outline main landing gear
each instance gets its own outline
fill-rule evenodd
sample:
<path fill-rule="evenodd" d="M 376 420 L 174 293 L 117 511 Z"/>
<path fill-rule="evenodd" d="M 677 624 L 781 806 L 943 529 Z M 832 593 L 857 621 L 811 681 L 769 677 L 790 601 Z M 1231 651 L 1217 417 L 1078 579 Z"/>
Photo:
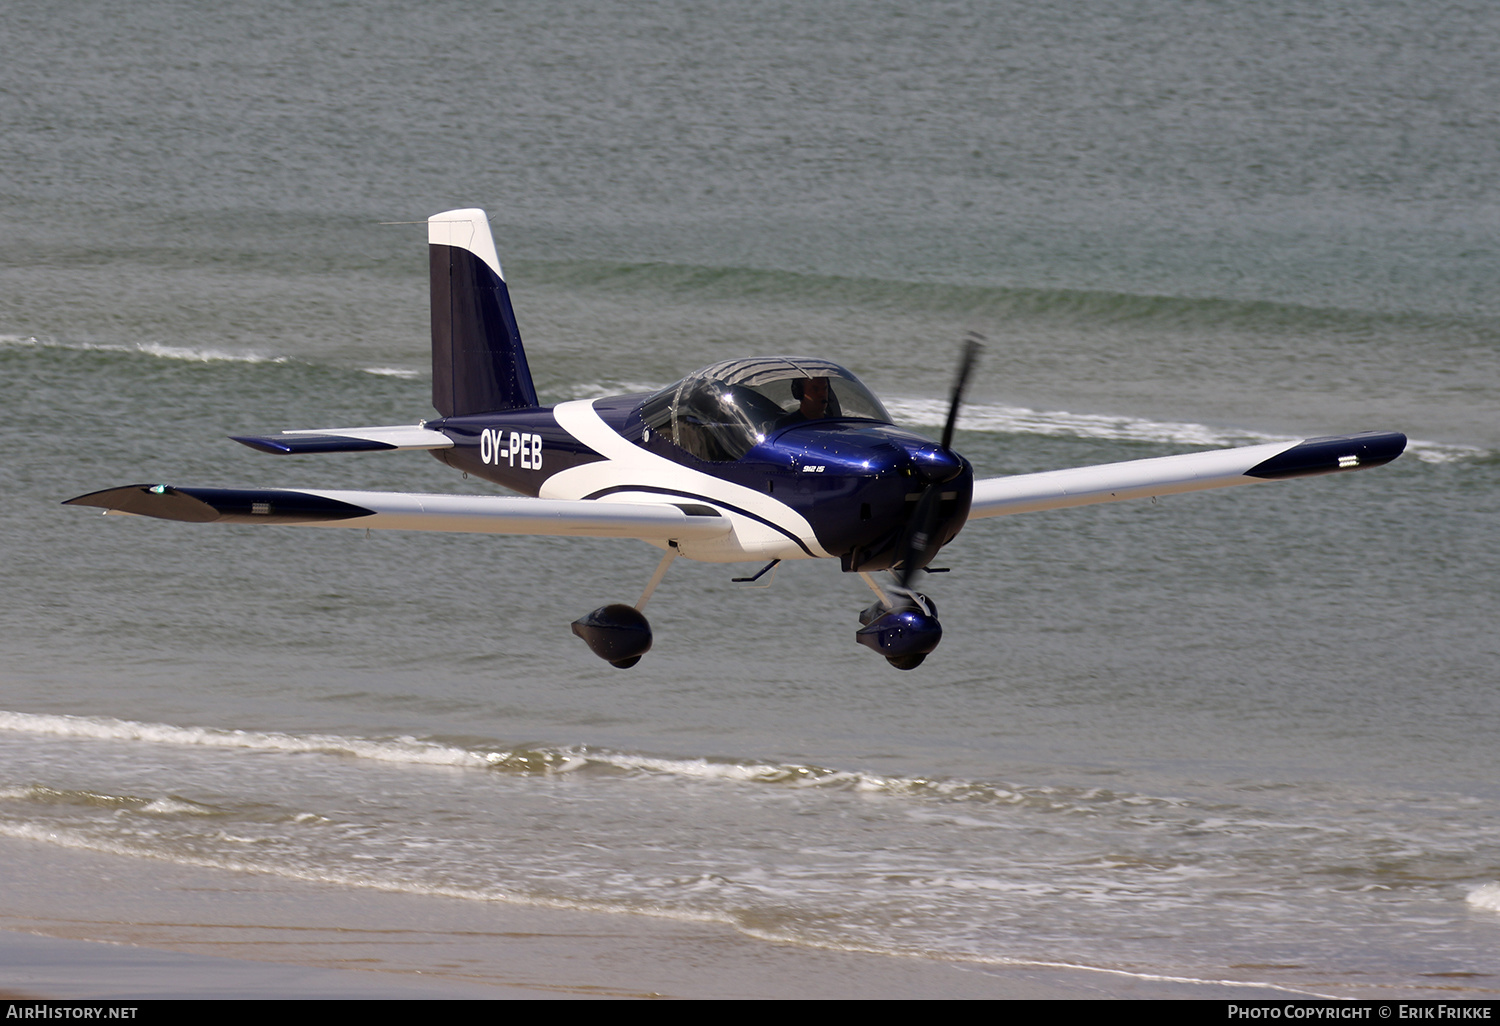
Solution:
<path fill-rule="evenodd" d="M 678 555 L 676 547 L 667 551 L 635 606 L 618 603 L 603 606 L 574 621 L 571 626 L 573 633 L 584 641 L 593 653 L 618 668 L 625 669 L 635 666 L 651 647 L 653 638 L 649 623 L 641 611 L 663 578 L 668 568 Z"/>
<path fill-rule="evenodd" d="M 859 573 L 879 600 L 859 613 L 861 627 L 856 633 L 856 640 L 882 656 L 896 669 L 909 670 L 917 668 L 940 642 L 943 630 L 937 619 L 935 603 L 925 595 L 898 584 L 883 589 L 868 572 Z M 585 642 L 593 653 L 621 670 L 635 666 L 652 645 L 652 630 L 642 610 L 678 554 L 674 547 L 663 556 L 635 607 L 616 602 L 599 608 L 572 622 L 571 631 Z M 775 561 L 754 577 L 734 580 L 752 582 L 774 567 Z"/>

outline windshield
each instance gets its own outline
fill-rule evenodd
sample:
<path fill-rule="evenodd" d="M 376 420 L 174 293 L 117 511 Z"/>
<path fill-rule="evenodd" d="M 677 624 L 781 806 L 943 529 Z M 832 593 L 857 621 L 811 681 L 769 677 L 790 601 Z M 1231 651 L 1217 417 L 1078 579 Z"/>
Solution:
<path fill-rule="evenodd" d="M 728 361 L 702 369 L 651 397 L 641 410 L 645 425 L 699 458 L 719 462 L 736 460 L 776 430 L 817 420 L 849 418 L 889 423 L 891 418 L 875 396 L 848 370 L 829 361 L 796 357 L 771 357 Z"/>

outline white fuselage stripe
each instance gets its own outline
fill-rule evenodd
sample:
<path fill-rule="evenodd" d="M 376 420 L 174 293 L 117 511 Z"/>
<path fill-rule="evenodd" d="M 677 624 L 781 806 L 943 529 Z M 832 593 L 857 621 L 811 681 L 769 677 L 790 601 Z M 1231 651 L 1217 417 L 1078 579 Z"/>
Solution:
<path fill-rule="evenodd" d="M 690 468 L 653 453 L 619 435 L 594 411 L 592 399 L 560 403 L 552 410 L 558 425 L 606 460 L 580 465 L 554 475 L 540 488 L 543 498 L 581 498 L 607 491 L 616 499 L 634 489 L 655 489 L 699 497 L 702 502 L 725 506 L 724 513 L 748 532 L 754 523 L 760 531 L 774 530 L 797 538 L 799 545 L 784 537 L 782 542 L 797 549 L 795 555 L 827 556 L 810 524 L 798 511 L 762 492 Z M 747 550 L 747 558 L 760 558 L 766 546 L 759 544 Z M 650 500 L 661 502 L 659 493 Z"/>

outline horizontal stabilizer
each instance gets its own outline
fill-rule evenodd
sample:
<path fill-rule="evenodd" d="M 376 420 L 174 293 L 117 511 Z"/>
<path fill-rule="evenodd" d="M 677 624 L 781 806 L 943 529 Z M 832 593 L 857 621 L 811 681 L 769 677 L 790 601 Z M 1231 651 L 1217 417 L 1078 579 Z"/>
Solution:
<path fill-rule="evenodd" d="M 230 436 L 234 440 L 260 451 L 275 454 L 300 454 L 394 450 L 426 450 L 452 447 L 453 441 L 443 433 L 418 425 L 399 425 L 357 428 L 287 431 L 268 436 Z"/>
<path fill-rule="evenodd" d="M 975 481 L 969 519 L 1159 496 L 1265 481 L 1362 469 L 1389 463 L 1403 453 L 1407 440 L 1401 433 L 1366 432 L 1362 434 L 1273 443 Z"/>
<path fill-rule="evenodd" d="M 505 534 L 635 538 L 655 542 L 710 538 L 729 533 L 731 520 L 702 504 L 638 503 L 585 500 L 552 500 L 526 497 L 449 495 L 359 491 L 256 489 L 182 488 L 159 484 L 116 487 L 67 500 L 66 504 L 100 507 L 109 512 L 192 522 L 244 523 Z"/>

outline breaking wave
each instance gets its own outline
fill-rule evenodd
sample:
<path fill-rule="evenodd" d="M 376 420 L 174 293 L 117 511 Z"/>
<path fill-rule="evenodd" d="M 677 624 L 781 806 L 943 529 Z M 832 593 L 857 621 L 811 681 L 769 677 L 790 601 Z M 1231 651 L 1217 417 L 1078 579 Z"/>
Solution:
<path fill-rule="evenodd" d="M 0 345 L 91 352 L 142 354 L 159 358 L 203 363 L 218 362 L 249 363 L 290 363 L 291 357 L 245 351 L 233 351 L 209 348 L 183 347 L 144 342 L 130 344 L 50 341 L 28 336 L 0 336 Z"/>
<path fill-rule="evenodd" d="M 981 403 L 964 406 L 957 426 L 964 431 L 1186 446 L 1225 447 L 1299 440 L 1293 436 L 1189 422 L 1161 421 L 1138 417 Z M 287 356 L 170 346 L 152 343 L 122 344 L 55 342 L 29 337 L 0 335 L 0 345 L 91 352 L 138 354 L 164 359 L 202 363 L 283 364 L 294 362 Z M 898 423 L 930 427 L 942 427 L 947 415 L 947 399 L 891 397 L 883 401 Z M 543 401 L 598 398 L 611 395 L 654 392 L 667 382 L 612 381 L 608 380 L 570 384 L 557 389 Z M 1492 451 L 1466 444 L 1410 439 L 1407 452 L 1422 463 L 1439 464 L 1491 458 Z M 360 367 L 360 373 L 409 380 L 426 377 L 426 369 L 385 366 Z"/>
<path fill-rule="evenodd" d="M 1171 807 L 1181 803 L 1177 799 L 1129 794 L 1099 788 L 1083 789 L 1015 785 L 957 779 L 892 776 L 806 764 L 709 757 L 677 757 L 613 751 L 586 745 L 528 746 L 469 744 L 412 737 L 368 738 L 170 725 L 99 717 L 0 711 L 0 730 L 55 737 L 295 754 L 311 753 L 400 764 L 465 768 L 521 775 L 589 774 L 624 775 L 854 792 L 985 805 L 1022 806 L 1062 812 L 1106 805 Z M 40 798 L 34 788 L 0 791 L 0 799 Z"/>
<path fill-rule="evenodd" d="M 1189 422 L 1159 421 L 1137 417 L 1036 409 L 992 403 L 967 405 L 962 408 L 957 428 L 965 431 L 1205 447 L 1229 447 L 1301 440 L 1298 436 L 1282 435 Z M 897 423 L 929 427 L 942 427 L 947 419 L 948 400 L 894 397 L 883 400 Z M 1492 453 L 1478 446 L 1410 439 L 1406 451 L 1420 461 L 1436 464 L 1487 458 Z M 628 393 L 653 392 L 665 383 L 621 382 L 592 382 L 574 385 L 558 398 L 583 399 Z"/>
<path fill-rule="evenodd" d="M 1467 903 L 1475 907 L 1491 911 L 1500 912 L 1500 882 L 1493 882 L 1482 885 L 1468 894 L 1466 899 Z"/>
<path fill-rule="evenodd" d="M 1137 417 L 1038 410 L 997 404 L 973 404 L 962 408 L 957 428 L 972 431 L 1198 446 L 1227 447 L 1299 440 L 1297 436 L 1280 435 L 1187 422 L 1156 421 Z M 898 422 L 927 426 L 942 426 L 946 421 L 948 406 L 947 400 L 892 398 L 885 404 Z M 1443 463 L 1488 457 L 1491 453 L 1478 447 L 1410 439 L 1407 451 L 1422 462 Z"/>

